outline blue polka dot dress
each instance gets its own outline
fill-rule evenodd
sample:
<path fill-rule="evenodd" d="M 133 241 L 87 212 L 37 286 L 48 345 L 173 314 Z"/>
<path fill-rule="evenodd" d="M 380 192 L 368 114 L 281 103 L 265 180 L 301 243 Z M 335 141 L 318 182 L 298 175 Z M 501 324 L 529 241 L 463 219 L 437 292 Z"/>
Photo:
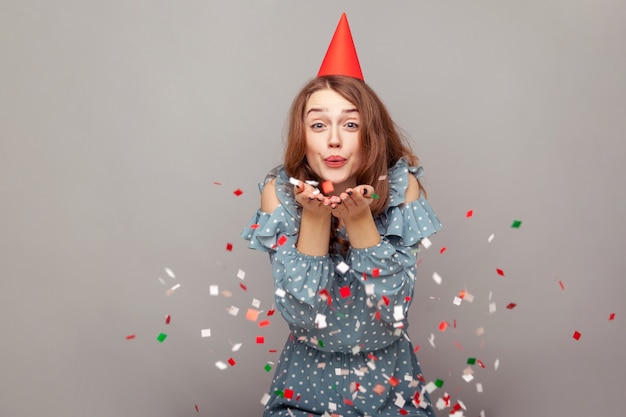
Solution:
<path fill-rule="evenodd" d="M 412 345 L 407 334 L 407 315 L 413 294 L 416 270 L 416 251 L 419 241 L 441 229 L 441 224 L 422 194 L 418 200 L 404 204 L 409 174 L 419 178 L 423 173 L 422 167 L 411 167 L 402 159 L 389 170 L 390 200 L 388 208 L 374 219 L 382 241 L 375 246 L 361 249 L 350 248 L 345 255 L 334 253 L 323 256 L 313 256 L 300 253 L 295 246 L 302 212 L 296 204 L 289 178 L 281 165 L 270 172 L 260 187 L 275 178 L 277 195 L 281 203 L 271 214 L 258 210 L 242 233 L 250 248 L 269 252 L 273 273 L 276 307 L 288 323 L 291 331 L 277 365 L 265 410 L 264 417 L 353 416 L 434 416 L 429 396 L 429 386 L 424 379 Z"/>

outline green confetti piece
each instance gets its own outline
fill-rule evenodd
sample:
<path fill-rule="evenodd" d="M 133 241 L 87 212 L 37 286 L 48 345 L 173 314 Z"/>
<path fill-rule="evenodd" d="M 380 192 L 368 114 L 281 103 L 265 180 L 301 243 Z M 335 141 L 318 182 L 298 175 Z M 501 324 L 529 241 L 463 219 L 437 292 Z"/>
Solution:
<path fill-rule="evenodd" d="M 282 399 L 284 396 L 284 395 L 283 391 L 279 390 L 277 390 L 273 393 L 276 395 L 281 397 Z"/>
<path fill-rule="evenodd" d="M 514 220 L 511 226 L 513 228 L 519 228 L 521 226 L 522 222 L 521 220 Z"/>
<path fill-rule="evenodd" d="M 160 333 L 157 338 L 158 341 L 162 343 L 167 337 L 167 334 L 161 333 Z"/>
<path fill-rule="evenodd" d="M 440 388 L 443 386 L 444 382 L 443 380 L 439 379 L 438 378 L 435 382 L 435 385 Z"/>
<path fill-rule="evenodd" d="M 344 318 L 345 316 L 346 315 L 340 312 L 337 312 L 336 315 L 341 318 Z"/>
<path fill-rule="evenodd" d="M 476 358 L 468 358 L 467 363 L 467 364 L 472 365 L 474 365 L 476 362 Z"/>
<path fill-rule="evenodd" d="M 266 364 L 264 368 L 266 372 L 270 372 L 272 368 L 271 365 L 267 364 Z"/>
<path fill-rule="evenodd" d="M 323 348 L 325 346 L 323 341 L 321 340 L 318 341 L 319 346 Z"/>
<path fill-rule="evenodd" d="M 379 195 L 375 193 L 372 193 L 371 195 L 372 199 L 378 199 L 379 197 Z"/>

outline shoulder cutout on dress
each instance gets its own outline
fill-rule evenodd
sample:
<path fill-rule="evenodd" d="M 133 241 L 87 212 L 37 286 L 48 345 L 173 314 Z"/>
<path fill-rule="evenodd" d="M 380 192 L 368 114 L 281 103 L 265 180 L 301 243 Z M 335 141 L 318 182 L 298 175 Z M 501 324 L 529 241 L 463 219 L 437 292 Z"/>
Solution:
<path fill-rule="evenodd" d="M 274 178 L 266 183 L 263 188 L 261 195 L 261 211 L 271 214 L 280 204 L 276 191 L 276 179 Z"/>
<path fill-rule="evenodd" d="M 420 183 L 414 175 L 408 175 L 408 184 L 405 195 L 405 203 L 409 203 L 419 199 L 421 192 Z"/>

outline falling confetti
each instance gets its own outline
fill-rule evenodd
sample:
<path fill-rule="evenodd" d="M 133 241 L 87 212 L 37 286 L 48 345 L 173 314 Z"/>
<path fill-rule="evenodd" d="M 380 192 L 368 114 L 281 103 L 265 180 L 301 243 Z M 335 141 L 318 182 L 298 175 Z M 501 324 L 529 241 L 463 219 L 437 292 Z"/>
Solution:
<path fill-rule="evenodd" d="M 233 246 L 232 243 L 227 243 L 226 245 L 226 249 L 227 251 L 231 251 L 233 250 Z"/>
<path fill-rule="evenodd" d="M 436 272 L 434 272 L 432 277 L 435 282 L 439 285 L 443 284 L 442 283 L 442 279 L 440 275 Z"/>
<path fill-rule="evenodd" d="M 167 337 L 167 334 L 161 333 L 160 333 L 157 338 L 158 341 L 162 343 Z"/>
<path fill-rule="evenodd" d="M 515 308 L 517 304 L 512 302 L 510 303 L 506 306 L 507 309 L 511 309 Z"/>
<path fill-rule="evenodd" d="M 470 210 L 466 212 L 466 218 L 469 218 L 473 216 L 473 210 Z"/>
<path fill-rule="evenodd" d="M 212 336 L 211 335 L 211 329 L 207 328 L 208 329 L 201 329 L 201 337 L 203 338 Z"/>
<path fill-rule="evenodd" d="M 577 331 L 575 331 L 573 335 L 573 338 L 578 341 L 581 337 L 581 333 Z"/>
<path fill-rule="evenodd" d="M 127 335 L 126 338 L 126 340 L 131 340 L 136 338 L 136 335 L 134 334 L 130 334 L 132 335 Z"/>
<path fill-rule="evenodd" d="M 165 268 L 165 272 L 168 273 L 166 274 L 172 278 L 175 278 L 175 276 L 172 270 L 168 268 Z"/>
<path fill-rule="evenodd" d="M 324 181 L 322 184 L 321 183 L 323 192 L 328 195 L 334 191 L 334 186 L 332 182 L 333 181 L 326 180 L 328 181 Z"/>
<path fill-rule="evenodd" d="M 521 226 L 522 222 L 521 220 L 514 220 L 511 226 L 513 228 L 519 228 Z"/>
<path fill-rule="evenodd" d="M 557 281 L 559 282 L 559 286 L 560 286 L 562 290 L 565 290 L 563 282 L 561 280 Z"/>
<path fill-rule="evenodd" d="M 446 247 L 442 247 L 439 252 L 441 254 L 442 254 L 447 250 Z"/>
<path fill-rule="evenodd" d="M 504 271 L 502 269 L 496 268 L 496 270 L 497 274 L 501 276 L 505 276 Z"/>
<path fill-rule="evenodd" d="M 165 322 L 166 325 L 169 325 L 171 321 L 171 317 L 168 313 L 168 315 L 166 315 Z"/>
<path fill-rule="evenodd" d="M 488 239 L 488 241 L 490 244 L 493 240 L 495 236 L 494 234 L 491 234 Z"/>
<path fill-rule="evenodd" d="M 378 199 L 380 198 L 378 194 L 374 193 L 372 193 L 371 196 L 372 199 Z"/>
<path fill-rule="evenodd" d="M 244 193 L 243 192 L 241 189 L 237 189 L 232 192 L 236 195 L 234 196 L 240 196 Z"/>
<path fill-rule="evenodd" d="M 609 321 L 613 321 L 615 318 L 616 313 L 611 313 L 609 317 Z"/>

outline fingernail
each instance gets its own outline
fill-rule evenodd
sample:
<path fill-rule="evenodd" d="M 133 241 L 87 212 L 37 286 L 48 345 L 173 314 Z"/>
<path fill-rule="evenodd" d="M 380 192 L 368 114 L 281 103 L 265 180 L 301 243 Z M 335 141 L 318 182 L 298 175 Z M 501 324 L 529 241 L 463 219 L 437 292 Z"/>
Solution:
<path fill-rule="evenodd" d="M 368 190 L 367 189 L 366 187 L 363 191 L 363 195 L 367 195 Z"/>
<path fill-rule="evenodd" d="M 354 193 L 351 191 L 352 190 L 348 191 L 347 192 L 348 195 L 352 195 Z"/>

